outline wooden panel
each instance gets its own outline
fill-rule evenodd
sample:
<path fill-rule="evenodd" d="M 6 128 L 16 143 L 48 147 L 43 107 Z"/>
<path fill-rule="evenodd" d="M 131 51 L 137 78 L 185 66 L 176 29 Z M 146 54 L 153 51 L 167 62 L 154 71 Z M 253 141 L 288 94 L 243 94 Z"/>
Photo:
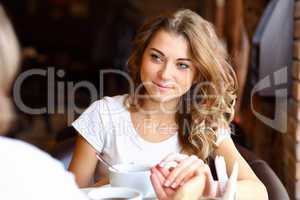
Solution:
<path fill-rule="evenodd" d="M 294 22 L 294 38 L 300 38 L 300 19 L 296 20 Z"/>
<path fill-rule="evenodd" d="M 300 161 L 296 161 L 295 156 L 289 151 L 285 151 L 284 154 L 284 162 L 285 172 L 285 176 L 287 176 L 296 180 L 300 180 Z"/>
<path fill-rule="evenodd" d="M 296 113 L 294 114 L 290 114 L 293 115 L 289 117 L 288 120 L 288 132 L 287 132 L 293 140 L 297 140 L 295 141 L 300 142 L 300 122 L 295 119 L 294 116 L 297 114 L 298 117 L 300 117 L 300 113 L 297 109 L 297 111 L 291 111 Z"/>
<path fill-rule="evenodd" d="M 300 60 L 300 41 L 299 40 L 295 40 L 293 46 L 293 54 L 294 58 L 297 58 L 295 59 Z"/>
<path fill-rule="evenodd" d="M 286 180 L 285 185 L 291 198 L 291 200 L 300 200 L 300 181 L 295 181 L 295 180 L 290 178 Z"/>
<path fill-rule="evenodd" d="M 294 99 L 290 99 L 289 104 L 289 115 L 295 119 L 295 120 L 299 121 L 300 117 L 300 103 L 298 102 Z M 299 90 L 299 88 L 298 88 L 300 85 L 300 83 L 298 86 L 298 84 L 293 82 L 293 86 L 295 87 L 295 90 Z"/>
<path fill-rule="evenodd" d="M 300 81 L 294 80 L 292 82 L 292 97 L 298 101 L 300 101 Z"/>
<path fill-rule="evenodd" d="M 300 80 L 300 61 L 295 60 L 293 61 L 292 70 L 292 75 L 294 79 Z"/>
<path fill-rule="evenodd" d="M 298 161 L 300 161 L 300 143 L 296 143 L 295 139 L 294 141 L 293 138 L 288 134 L 287 133 L 285 138 L 284 136 L 284 143 L 285 147 L 284 151 L 289 153 L 295 158 L 295 162 Z"/>
<path fill-rule="evenodd" d="M 285 185 L 292 199 L 300 200 L 300 101 L 300 53 L 300 40 L 294 40 L 294 47 L 293 55 L 295 59 L 293 62 L 292 71 L 293 82 L 292 85 L 292 96 L 295 100 L 291 100 L 289 113 L 288 124 L 288 133 L 284 139 L 284 167 Z M 300 37 L 300 0 L 295 1 L 294 19 L 294 38 L 299 39 Z"/>
<path fill-rule="evenodd" d="M 300 1 L 296 1 L 295 3 L 295 7 L 294 16 L 296 18 L 300 18 Z"/>

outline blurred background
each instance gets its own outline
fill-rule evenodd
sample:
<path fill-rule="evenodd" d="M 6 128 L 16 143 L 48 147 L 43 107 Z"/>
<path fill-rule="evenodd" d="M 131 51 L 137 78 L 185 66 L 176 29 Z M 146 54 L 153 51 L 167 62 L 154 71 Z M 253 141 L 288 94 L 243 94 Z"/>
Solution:
<path fill-rule="evenodd" d="M 54 155 L 58 151 L 64 151 L 68 146 L 58 147 L 64 141 L 74 137 L 76 133 L 69 127 L 70 123 L 67 110 L 68 106 L 75 106 L 84 109 L 91 103 L 92 98 L 88 88 L 80 87 L 70 93 L 70 88 L 76 88 L 76 84 L 86 80 L 93 85 L 100 97 L 110 95 L 122 94 L 128 91 L 128 84 L 122 75 L 106 75 L 101 81 L 99 71 L 107 69 L 118 69 L 127 73 L 126 61 L 131 51 L 131 41 L 135 35 L 136 31 L 146 18 L 156 15 L 164 11 L 170 11 L 182 8 L 189 8 L 214 24 L 217 34 L 227 47 L 231 62 L 237 74 L 239 86 L 239 95 L 236 108 L 236 116 L 232 124 L 233 138 L 236 143 L 246 148 L 269 165 L 284 185 L 292 199 L 300 199 L 300 55 L 300 1 L 288 0 L 132 0 L 21 0 L 1 0 L 13 24 L 22 47 L 22 66 L 19 74 L 35 69 L 43 70 L 44 75 L 32 75 L 24 80 L 21 86 L 21 98 L 23 103 L 30 108 L 38 108 L 47 107 L 48 111 L 41 114 L 29 114 L 15 105 L 15 109 L 17 113 L 15 121 L 7 136 L 27 141 Z M 68 99 L 75 96 L 74 104 L 70 105 Z M 54 100 L 49 109 L 49 98 Z M 74 119 L 81 113 L 76 112 Z"/>

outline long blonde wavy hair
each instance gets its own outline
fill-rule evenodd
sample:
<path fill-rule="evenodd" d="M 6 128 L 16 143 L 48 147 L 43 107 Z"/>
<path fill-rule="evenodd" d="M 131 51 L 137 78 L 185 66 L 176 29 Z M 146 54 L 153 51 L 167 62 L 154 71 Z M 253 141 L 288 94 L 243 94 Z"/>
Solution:
<path fill-rule="evenodd" d="M 132 51 L 128 61 L 128 66 L 130 70 L 130 75 L 134 82 L 135 89 L 141 84 L 140 71 L 140 67 L 141 61 L 144 51 L 157 31 L 162 30 L 179 35 L 183 36 L 188 42 L 193 61 L 198 69 L 198 74 L 197 83 L 192 86 L 189 91 L 180 98 L 179 109 L 176 113 L 176 119 L 179 129 L 179 139 L 184 151 L 196 155 L 201 158 L 206 160 L 216 147 L 217 136 L 219 128 L 229 128 L 229 125 L 233 118 L 234 114 L 234 107 L 236 98 L 237 86 L 236 75 L 228 61 L 228 55 L 224 47 L 221 42 L 217 37 L 213 27 L 210 23 L 191 10 L 183 9 L 172 13 L 160 15 L 145 22 L 138 31 L 133 43 Z M 129 108 L 137 108 L 139 101 L 134 93 L 130 95 Z M 139 91 L 146 93 L 145 89 Z"/>
<path fill-rule="evenodd" d="M 19 66 L 20 58 L 20 48 L 14 31 L 12 25 L 5 12 L 3 8 L 0 3 L 0 114 L 0 135 L 4 134 L 8 130 L 10 123 L 13 119 L 14 115 L 11 103 L 11 99 L 9 97 L 9 92 L 13 81 Z"/>

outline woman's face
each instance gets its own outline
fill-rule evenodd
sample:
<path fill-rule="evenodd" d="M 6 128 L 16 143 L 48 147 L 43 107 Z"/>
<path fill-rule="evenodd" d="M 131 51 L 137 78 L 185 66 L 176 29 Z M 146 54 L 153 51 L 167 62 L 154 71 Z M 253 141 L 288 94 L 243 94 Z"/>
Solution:
<path fill-rule="evenodd" d="M 173 100 L 177 100 L 190 89 L 197 74 L 196 66 L 193 64 L 189 48 L 189 44 L 183 36 L 174 34 L 160 29 L 154 36 L 148 45 L 143 54 L 141 65 L 141 80 L 150 98 L 156 101 L 163 102 Z"/>

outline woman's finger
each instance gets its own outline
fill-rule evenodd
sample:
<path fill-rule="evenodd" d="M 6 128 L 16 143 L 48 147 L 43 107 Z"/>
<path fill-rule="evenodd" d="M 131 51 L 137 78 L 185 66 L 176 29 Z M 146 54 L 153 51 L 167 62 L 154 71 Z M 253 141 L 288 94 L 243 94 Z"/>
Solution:
<path fill-rule="evenodd" d="M 207 179 L 208 184 L 206 185 L 211 185 L 213 182 L 214 181 L 212 176 L 211 173 L 210 169 L 202 160 L 198 159 L 191 165 L 188 168 L 184 170 L 182 174 L 178 175 L 178 176 L 174 182 L 180 183 L 178 184 L 181 186 L 185 184 L 185 183 L 189 181 L 192 177 L 202 175 L 206 176 L 208 180 Z"/>
<path fill-rule="evenodd" d="M 170 154 L 159 163 L 160 168 L 161 167 L 165 167 L 164 166 L 167 162 L 174 161 L 180 162 L 181 161 L 189 157 L 189 156 L 185 154 L 176 153 L 172 153 Z"/>
<path fill-rule="evenodd" d="M 155 167 L 151 169 L 151 173 L 155 175 L 158 181 L 158 184 L 160 184 L 159 188 L 157 184 L 156 188 L 157 186 L 158 188 L 156 189 L 160 190 L 160 191 L 162 194 L 161 190 L 163 190 L 164 195 L 168 196 L 168 197 L 172 196 L 175 192 L 173 189 L 169 188 L 165 188 L 163 185 L 163 183 L 165 179 L 164 175 L 162 174 L 158 168 Z"/>
<path fill-rule="evenodd" d="M 164 177 L 165 178 L 167 178 L 170 173 L 170 170 L 169 170 L 164 167 L 157 166 L 157 168 L 156 166 L 157 170 L 159 170 Z"/>
<path fill-rule="evenodd" d="M 164 168 L 170 171 L 177 167 L 177 166 L 179 162 L 175 161 L 171 161 L 167 162 L 164 162 L 159 165 L 163 167 L 161 168 Z"/>
<path fill-rule="evenodd" d="M 206 178 L 204 174 L 203 175 L 199 175 L 192 178 L 186 183 L 181 187 L 177 191 L 174 199 L 183 199 L 196 200 L 200 199 L 203 195 L 203 193 L 205 188 L 205 184 Z"/>
<path fill-rule="evenodd" d="M 168 176 L 164 183 L 164 186 L 168 187 L 171 186 L 173 188 L 177 188 L 174 186 L 178 183 L 174 183 L 175 178 L 187 167 L 193 163 L 194 161 L 198 159 L 196 156 L 192 156 L 185 159 L 178 164 L 177 167 L 172 170 Z"/>
<path fill-rule="evenodd" d="M 158 177 L 156 173 L 151 173 L 150 178 L 151 182 L 155 192 L 158 199 L 167 199 L 168 196 L 167 195 Z"/>
<path fill-rule="evenodd" d="M 199 159 L 195 161 L 193 162 L 195 163 L 193 163 L 184 170 L 183 171 L 182 173 L 178 175 L 174 181 L 176 183 L 181 186 L 185 184 L 187 182 L 193 177 L 195 176 L 197 170 L 203 166 L 204 164 L 205 163 L 201 160 Z"/>
<path fill-rule="evenodd" d="M 181 181 L 180 185 L 183 185 L 189 181 L 192 177 L 197 176 L 205 176 L 205 188 L 204 192 L 205 196 L 214 197 L 216 196 L 217 192 L 218 182 L 216 181 L 214 181 L 211 171 L 208 165 L 201 162 L 200 162 L 192 166 L 196 168 L 192 168 L 189 170 L 194 170 L 194 174 L 189 174 Z"/>
<path fill-rule="evenodd" d="M 154 168 L 151 168 L 151 173 L 154 173 L 157 177 L 160 182 L 160 183 L 162 186 L 165 180 L 165 177 L 163 175 L 160 171 L 160 169 L 159 171 L 156 167 L 152 167 Z"/>

